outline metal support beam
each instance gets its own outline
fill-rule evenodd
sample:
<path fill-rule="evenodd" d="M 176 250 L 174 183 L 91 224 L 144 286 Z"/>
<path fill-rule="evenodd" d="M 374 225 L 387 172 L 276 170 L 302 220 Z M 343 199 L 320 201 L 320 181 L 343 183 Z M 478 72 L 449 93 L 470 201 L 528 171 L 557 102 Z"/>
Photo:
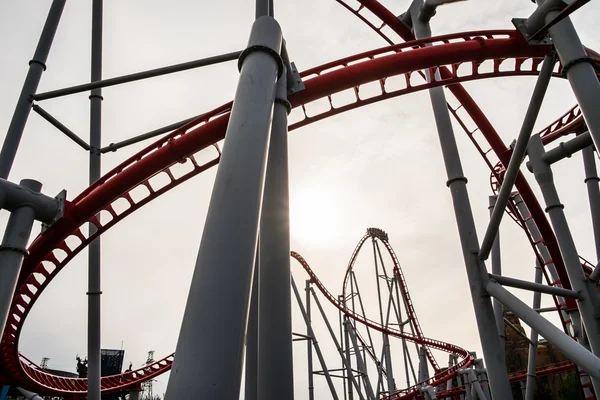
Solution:
<path fill-rule="evenodd" d="M 12 212 L 25 205 L 34 209 L 34 219 L 47 224 L 52 223 L 61 213 L 62 206 L 59 199 L 47 196 L 35 190 L 31 190 L 29 187 L 17 184 L 0 178 L 0 208 Z"/>
<path fill-rule="evenodd" d="M 16 154 L 32 105 L 32 97 L 36 92 L 43 72 L 46 68 L 46 61 L 61 17 L 66 1 L 67 0 L 54 0 L 51 5 L 48 15 L 32 60 L 29 63 L 29 69 L 6 135 L 0 154 L 0 178 L 7 179 L 10 173 Z"/>
<path fill-rule="evenodd" d="M 488 400 L 487 396 L 486 396 L 476 375 L 474 370 L 473 369 L 469 369 L 469 377 L 472 383 L 473 388 L 477 396 L 480 400 Z"/>
<path fill-rule="evenodd" d="M 545 56 L 544 61 L 529 103 L 520 132 L 517 138 L 508 166 L 505 171 L 503 179 L 490 220 L 482 241 L 479 255 L 482 260 L 486 260 L 491 250 L 512 191 L 515 181 L 517 177 L 527 149 L 527 145 L 539 113 L 553 70 L 555 63 L 555 55 L 553 52 Z"/>
<path fill-rule="evenodd" d="M 485 369 L 483 360 L 479 358 L 474 359 L 474 369 L 479 383 L 487 399 L 491 400 L 491 395 L 489 387 L 489 381 L 487 375 L 487 370 Z M 473 352 L 473 356 L 476 357 L 476 356 Z"/>
<path fill-rule="evenodd" d="M 600 107 L 600 84 L 591 59 L 587 54 L 569 17 L 566 17 L 547 30 L 563 65 L 563 71 L 570 83 L 587 125 L 594 142 L 596 149 L 600 149 L 600 115 L 598 111 Z M 546 23 L 551 23 L 560 15 L 560 11 L 549 11 L 544 16 Z M 535 0 L 539 6 L 543 6 L 544 0 Z"/>
<path fill-rule="evenodd" d="M 100 236 L 89 244 L 88 261 L 88 340 L 87 344 L 88 354 L 88 389 L 87 396 L 89 400 L 100 400 L 101 386 L 100 387 L 101 365 L 101 248 Z M 101 154 L 99 150 L 101 146 L 102 100 L 101 89 L 93 89 L 89 97 L 90 101 L 90 131 L 89 184 L 91 185 L 101 177 Z M 102 80 L 103 24 L 103 0 L 93 0 L 92 5 L 91 81 Z M 89 222 L 89 236 L 96 232 L 97 226 Z M 100 219 L 99 213 L 96 217 Z"/>
<path fill-rule="evenodd" d="M 268 145 L 270 137 L 276 79 L 283 72 L 279 56 L 282 38 L 281 30 L 274 18 L 262 17 L 253 23 L 248 49 L 240 56 L 241 72 L 226 133 L 224 148 L 215 181 L 177 345 L 175 357 L 165 396 L 173 400 L 181 400 L 194 398 L 219 399 L 238 399 L 240 389 L 244 340 L 246 332 L 250 295 L 256 251 Z"/>
<path fill-rule="evenodd" d="M 517 334 L 527 341 L 529 343 L 530 343 L 530 339 L 522 332 L 520 331 L 518 327 L 511 323 L 508 319 L 504 318 L 503 320 L 505 324 Z"/>
<path fill-rule="evenodd" d="M 308 386 L 309 400 L 314 400 L 314 387 L 313 366 L 312 343 L 312 337 L 311 340 L 307 341 L 307 354 L 308 376 Z M 305 286 L 306 310 L 308 321 L 311 322 L 311 300 L 310 302 L 311 294 L 311 280 L 309 279 L 305 281 Z M 309 325 L 307 325 L 307 336 L 311 335 L 310 334 L 309 329 Z"/>
<path fill-rule="evenodd" d="M 249 315 L 246 333 L 245 371 L 245 400 L 258 400 L 257 378 L 258 374 L 258 288 L 259 253 L 257 252 L 253 279 L 252 284 Z"/>
<path fill-rule="evenodd" d="M 35 112 L 63 133 L 86 151 L 90 151 L 90 146 L 82 139 L 63 124 L 42 108 L 38 105 L 33 105 L 32 107 Z"/>
<path fill-rule="evenodd" d="M 262 16 L 268 16 L 273 17 L 273 7 L 272 0 L 256 0 L 255 17 L 257 19 Z"/>
<path fill-rule="evenodd" d="M 505 330 L 503 320 L 503 305 L 493 298 L 493 306 L 496 324 L 501 344 L 502 351 L 505 352 L 505 343 L 506 339 L 505 334 Z M 491 255 L 491 264 L 492 274 L 501 275 L 501 263 L 500 240 L 500 233 L 498 229 L 492 246 Z M 495 207 L 497 196 L 493 195 L 489 197 L 489 203 L 490 217 L 492 216 L 494 207 Z"/>
<path fill-rule="evenodd" d="M 512 399 L 512 394 L 503 352 L 497 330 L 491 300 L 486 294 L 484 285 L 488 275 L 483 261 L 479 259 L 479 245 L 473 216 L 466 186 L 467 180 L 464 175 L 444 92 L 443 87 L 429 88 L 429 92 L 448 179 L 447 184 L 451 193 L 470 290 L 480 338 L 485 360 L 488 367 L 492 396 L 498 399 Z M 417 17 L 423 2 L 419 0 L 414 0 L 409 10 L 412 17 L 414 32 L 417 39 L 421 39 L 431 37 L 430 25 L 419 22 Z M 439 70 L 434 78 L 427 73 L 427 80 L 438 78 Z"/>
<path fill-rule="evenodd" d="M 19 390 L 26 400 L 44 400 L 44 399 L 33 392 L 31 392 L 22 388 L 18 387 L 17 389 Z"/>
<path fill-rule="evenodd" d="M 560 350 L 565 356 L 584 369 L 592 376 L 596 378 L 600 378 L 600 359 L 580 345 L 554 325 L 534 311 L 528 306 L 496 282 L 491 279 L 486 285 L 486 289 L 488 293 L 510 309 L 522 320 Z"/>
<path fill-rule="evenodd" d="M 309 335 L 312 339 L 312 345 L 313 345 L 321 366 L 324 375 L 332 396 L 333 400 L 339 400 L 336 390 L 328 370 L 316 336 L 312 327 L 311 321 L 309 320 L 308 315 L 302 303 L 301 297 L 294 280 L 292 276 L 291 283 L 294 294 L 308 330 Z"/>
<path fill-rule="evenodd" d="M 489 274 L 489 277 L 497 282 L 502 285 L 526 290 L 554 295 L 558 296 L 567 297 L 578 299 L 579 297 L 579 293 L 575 291 L 567 289 L 538 284 L 504 276 L 500 276 L 493 274 Z"/>
<path fill-rule="evenodd" d="M 537 348 L 538 342 L 538 333 L 531 328 L 530 337 L 527 372 L 526 391 L 525 400 L 534 400 L 534 395 L 536 383 Z M 536 260 L 535 275 L 534 280 L 536 284 L 541 284 L 543 272 L 540 264 L 538 260 Z M 532 306 L 534 310 L 539 308 L 541 303 L 541 292 L 534 292 L 533 297 L 533 302 Z"/>
<path fill-rule="evenodd" d="M 600 322 L 596 310 L 600 309 L 600 296 L 593 282 L 585 279 L 575 244 L 568 225 L 560 199 L 553 180 L 553 174 L 550 166 L 541 159 L 544 152 L 543 145 L 539 135 L 533 135 L 528 148 L 528 152 L 534 172 L 535 178 L 539 184 L 545 201 L 546 209 L 552 223 L 572 288 L 580 294 L 577 303 L 583 323 L 587 332 L 591 349 L 594 354 L 600 354 Z M 593 380 L 595 391 L 600 392 L 600 381 Z M 592 371 L 587 371 L 593 376 Z"/>
<path fill-rule="evenodd" d="M 351 383 L 357 390 L 360 400 L 365 400 L 359 388 L 359 385 L 352 373 L 352 368 L 350 364 L 350 360 L 349 356 L 344 356 L 344 351 L 337 339 L 334 332 L 321 304 L 316 295 L 315 291 L 311 288 L 310 290 L 313 298 L 325 323 L 327 328 L 339 354 L 344 364 L 344 368 L 350 371 L 348 377 Z"/>
<path fill-rule="evenodd" d="M 419 382 L 422 382 L 428 379 L 429 379 L 429 371 L 427 362 L 425 346 L 424 348 L 423 346 L 419 348 L 419 360 L 418 375 Z"/>
<path fill-rule="evenodd" d="M 593 146 L 593 143 L 590 133 L 587 131 L 578 135 L 574 138 L 566 142 L 562 142 L 556 147 L 546 152 L 542 158 L 547 164 L 552 164 L 565 158 L 567 158 L 578 151 L 583 150 L 588 147 Z M 592 148 L 591 147 L 593 153 L 593 147 Z"/>
<path fill-rule="evenodd" d="M 145 140 L 153 138 L 162 134 L 170 132 L 181 127 L 199 117 L 200 116 L 196 116 L 159 128 L 151 131 L 116 143 L 112 143 L 100 149 L 100 153 L 114 152 L 120 149 L 130 145 L 138 143 Z"/>
<path fill-rule="evenodd" d="M 600 262 L 600 192 L 599 185 L 600 179 L 598 176 L 594 154 L 593 146 L 587 146 L 582 152 L 585 174 L 585 181 L 587 188 L 589 201 L 590 205 L 592 225 L 594 234 L 596 254 L 596 262 Z"/>
<path fill-rule="evenodd" d="M 354 348 L 354 353 L 357 360 L 357 365 L 363 381 L 365 386 L 366 395 L 369 400 L 375 400 L 375 396 L 368 374 L 366 370 L 366 366 L 359 347 L 357 338 L 354 329 L 351 324 L 349 319 L 345 319 L 344 323 L 347 329 Z"/>
<path fill-rule="evenodd" d="M 258 293 L 259 298 L 258 387 L 258 399 L 265 400 L 294 399 L 293 380 L 292 332 L 291 298 L 289 194 L 288 157 L 288 131 L 287 116 L 291 108 L 287 100 L 286 74 L 283 73 L 277 84 L 273 116 L 272 130 L 268 152 L 268 157 L 260 225 L 260 261 Z"/>
<path fill-rule="evenodd" d="M 129 397 L 128 400 L 140 400 L 140 391 L 132 391 L 129 393 Z"/>
<path fill-rule="evenodd" d="M 200 59 L 160 68 L 130 74 L 118 77 L 95 81 L 66 88 L 41 93 L 33 96 L 33 100 L 40 101 L 85 92 L 93 90 L 141 80 L 198 68 L 238 59 L 242 51 L 236 51 L 220 55 Z"/>
<path fill-rule="evenodd" d="M 2 242 L 0 246 L 0 335 L 4 332 L 22 264 L 27 252 L 27 246 L 30 236 L 35 218 L 35 209 L 27 203 L 12 211 L 7 224 Z M 20 185 L 34 193 L 40 193 L 43 184 L 33 180 L 21 180 Z"/>
<path fill-rule="evenodd" d="M 556 312 L 558 308 L 554 307 L 541 307 L 539 308 L 534 308 L 533 310 L 539 313 L 552 312 Z M 513 316 L 514 314 L 513 312 L 509 311 L 508 311 L 503 314 L 506 316 Z"/>

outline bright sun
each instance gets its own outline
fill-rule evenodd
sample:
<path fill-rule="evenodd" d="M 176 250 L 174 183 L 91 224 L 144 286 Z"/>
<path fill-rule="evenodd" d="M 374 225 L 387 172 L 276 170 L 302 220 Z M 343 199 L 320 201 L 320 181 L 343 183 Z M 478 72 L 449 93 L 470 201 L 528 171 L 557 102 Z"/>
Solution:
<path fill-rule="evenodd" d="M 304 245 L 317 246 L 325 246 L 333 240 L 336 232 L 339 228 L 342 220 L 341 216 L 342 214 L 341 205 L 337 202 L 333 192 L 326 187 L 308 187 L 304 186 L 291 190 L 290 197 L 290 211 L 291 237 Z"/>

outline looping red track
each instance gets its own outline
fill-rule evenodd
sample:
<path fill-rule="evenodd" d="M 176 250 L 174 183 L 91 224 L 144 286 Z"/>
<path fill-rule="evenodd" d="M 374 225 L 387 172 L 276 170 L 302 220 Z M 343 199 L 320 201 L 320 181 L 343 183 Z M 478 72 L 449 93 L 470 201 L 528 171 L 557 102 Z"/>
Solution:
<path fill-rule="evenodd" d="M 345 300 L 347 296 L 348 280 L 353 269 L 358 255 L 365 242 L 370 238 L 379 240 L 385 247 L 392 260 L 394 276 L 397 278 L 399 288 L 403 298 L 405 299 L 405 305 L 409 320 L 414 330 L 415 334 L 418 338 L 424 338 L 423 333 L 416 314 L 400 264 L 394 251 L 389 242 L 371 231 L 367 231 L 369 232 L 361 238 L 354 250 L 349 262 L 345 275 L 342 288 L 342 296 Z M 436 373 L 440 371 L 439 366 L 430 349 L 426 347 L 426 354 L 428 359 L 431 363 Z"/>
<path fill-rule="evenodd" d="M 45 373 L 18 353 L 18 344 L 24 321 L 35 302 L 48 284 L 68 262 L 94 239 L 131 213 L 169 190 L 218 163 L 220 152 L 208 163 L 197 163 L 195 154 L 208 148 L 224 138 L 231 104 L 226 104 L 202 116 L 143 150 L 114 169 L 66 205 L 65 216 L 48 231 L 37 238 L 30 247 L 30 254 L 25 260 L 0 348 L 1 371 L 4 379 L 43 393 L 62 395 L 85 393 L 86 380 L 58 377 Z M 550 48 L 542 46 L 528 46 L 515 31 L 503 30 L 454 34 L 377 49 L 303 72 L 306 90 L 289 97 L 293 107 L 302 109 L 304 115 L 290 126 L 290 130 L 368 104 L 436 86 L 448 86 L 460 102 L 500 160 L 506 164 L 510 153 L 481 111 L 459 83 L 472 80 L 503 76 L 536 75 L 539 63 Z M 569 287 L 561 257 L 551 229 L 540 206 L 524 179 L 520 176 L 517 185 L 544 236 L 565 287 Z M 141 382 L 170 369 L 170 357 L 131 373 L 102 378 L 101 387 L 105 391 L 133 388 Z M 388 27 L 406 37 L 406 28 L 378 2 L 362 0 L 363 5 L 376 15 L 380 13 Z M 418 72 L 426 69 L 441 71 L 441 80 L 428 83 L 419 81 Z M 361 87 L 372 83 L 380 88 L 380 93 L 368 98 L 361 96 Z M 339 105 L 335 95 L 346 90 L 354 92 L 354 101 Z M 323 112 L 311 113 L 311 105 L 320 100 L 328 103 L 330 108 Z M 88 238 L 83 228 L 89 221 L 98 227 L 98 232 Z M 178 163 L 186 164 L 188 171 L 180 175 L 173 166 Z M 516 60 L 512 69 L 502 70 L 501 65 L 508 59 Z M 489 71 L 481 71 L 480 66 L 489 59 L 494 67 Z M 109 220 L 101 223 L 94 215 L 103 211 Z M 429 346 L 442 349 L 447 344 L 433 341 Z M 531 69 L 523 68 L 525 60 L 531 60 Z M 158 175 L 166 176 L 166 184 L 159 182 Z M 476 143 L 473 130 L 468 135 Z"/>
<path fill-rule="evenodd" d="M 471 365 L 473 361 L 473 356 L 466 350 L 458 346 L 433 339 L 427 338 L 422 335 L 414 335 L 392 328 L 383 326 L 378 322 L 369 319 L 362 315 L 356 313 L 347 307 L 328 291 L 312 270 L 306 260 L 299 254 L 292 251 L 290 255 L 302 265 L 311 278 L 311 282 L 315 285 L 327 300 L 344 314 L 357 322 L 381 332 L 397 338 L 403 338 L 412 342 L 459 356 L 463 359 L 454 366 L 442 371 L 436 371 L 436 373 L 432 378 L 392 394 L 385 398 L 391 400 L 410 398 L 419 394 L 418 388 L 426 383 L 434 387 L 450 379 L 457 373 L 458 369 L 465 368 Z"/>

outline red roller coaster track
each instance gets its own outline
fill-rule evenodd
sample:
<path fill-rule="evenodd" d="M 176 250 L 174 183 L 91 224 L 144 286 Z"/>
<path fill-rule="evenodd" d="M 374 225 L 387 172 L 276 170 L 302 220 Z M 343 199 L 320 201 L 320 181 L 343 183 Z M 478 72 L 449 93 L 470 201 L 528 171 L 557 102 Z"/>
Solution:
<path fill-rule="evenodd" d="M 546 46 L 529 46 L 515 30 L 482 31 L 440 36 L 426 40 L 414 41 L 408 29 L 389 11 L 375 0 L 360 0 L 361 6 L 369 10 L 383 22 L 380 27 L 370 24 L 383 37 L 382 26 L 387 26 L 408 42 L 370 51 L 310 69 L 302 74 L 306 89 L 289 97 L 293 107 L 303 109 L 302 119 L 289 126 L 292 130 L 322 119 L 372 103 L 436 86 L 448 86 L 492 149 L 483 149 L 474 138 L 475 131 L 466 131 L 493 172 L 495 161 L 490 159 L 493 153 L 504 166 L 512 155 L 482 112 L 460 83 L 474 80 L 508 76 L 537 75 L 543 56 L 552 49 Z M 198 118 L 146 148 L 111 171 L 66 205 L 64 217 L 32 243 L 29 256 L 25 260 L 0 348 L 1 372 L 4 380 L 44 393 L 60 395 L 84 394 L 86 390 L 86 380 L 54 376 L 43 371 L 19 353 L 18 344 L 24 322 L 32 307 L 46 287 L 68 262 L 94 239 L 136 210 L 169 190 L 218 163 L 220 153 L 216 143 L 224 137 L 231 104 L 226 104 Z M 515 184 L 543 236 L 564 287 L 570 287 L 560 252 L 552 230 L 541 207 L 524 177 L 520 175 Z M 110 391 L 137 387 L 141 382 L 169 370 L 173 355 L 137 370 L 110 377 L 102 377 L 101 390 Z M 566 133 L 565 124 L 575 124 L 579 117 L 573 110 L 565 123 L 563 117 L 551 125 L 544 135 L 557 136 Z M 361 97 L 360 85 L 378 81 L 382 93 L 368 98 Z M 193 155 L 212 146 L 217 149 L 214 159 L 203 165 L 196 161 Z M 419 70 L 440 70 L 441 80 L 428 83 L 419 78 Z M 354 91 L 354 102 L 338 106 L 335 94 L 347 90 Z M 331 104 L 328 111 L 311 115 L 311 102 L 323 99 Z M 460 352 L 465 350 L 441 342 L 431 341 L 427 345 L 443 350 Z M 171 167 L 177 163 L 189 165 L 189 172 L 177 176 Z M 89 221 L 99 228 L 92 236 L 87 236 L 82 228 Z M 112 204 L 123 198 L 128 204 L 127 210 L 119 211 Z M 430 339 L 398 333 L 421 344 Z M 165 173 L 169 182 L 163 186 L 154 178 Z M 101 222 L 94 215 L 105 210 L 109 220 Z M 145 191 L 142 200 L 135 200 L 132 191 Z M 491 70 L 480 69 L 487 60 L 494 66 Z M 377 329 L 378 325 L 371 321 L 360 321 Z M 467 125 L 459 118 L 459 122 L 465 129 Z M 589 52 L 596 60 L 600 60 L 595 53 Z M 532 67 L 524 66 L 529 59 Z M 458 119 L 456 110 L 450 109 Z M 509 65 L 506 60 L 515 60 Z"/>

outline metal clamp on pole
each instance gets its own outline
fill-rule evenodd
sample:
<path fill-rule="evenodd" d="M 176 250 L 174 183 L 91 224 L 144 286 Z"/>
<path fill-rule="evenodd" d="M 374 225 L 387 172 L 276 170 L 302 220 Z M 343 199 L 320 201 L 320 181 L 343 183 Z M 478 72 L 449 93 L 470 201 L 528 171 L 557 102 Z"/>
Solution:
<path fill-rule="evenodd" d="M 12 212 L 23 206 L 31 207 L 34 211 L 34 219 L 46 224 L 51 224 L 61 217 L 64 209 L 64 190 L 56 199 L 45 195 L 36 190 L 31 189 L 31 184 L 17 184 L 0 178 L 0 208 Z M 27 180 L 22 182 L 32 182 Z"/>
<path fill-rule="evenodd" d="M 35 219 L 36 211 L 34 206 L 28 203 L 24 203 L 12 210 L 0 248 L 0 334 L 3 332 L 8 316 L 22 264 L 24 259 L 27 254 L 27 246 Z M 42 187 L 41 183 L 34 180 L 21 180 L 21 186 L 32 192 L 32 199 L 35 193 L 39 193 Z"/>

